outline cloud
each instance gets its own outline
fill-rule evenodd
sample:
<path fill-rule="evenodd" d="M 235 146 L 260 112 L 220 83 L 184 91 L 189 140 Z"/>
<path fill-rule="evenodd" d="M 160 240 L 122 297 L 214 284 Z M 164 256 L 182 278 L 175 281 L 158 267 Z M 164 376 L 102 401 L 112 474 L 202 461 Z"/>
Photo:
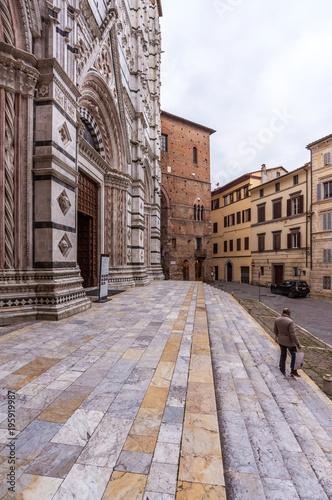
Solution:
<path fill-rule="evenodd" d="M 330 24 L 332 5 L 326 0 L 311 2 L 281 0 L 277 3 L 271 0 L 227 0 L 202 2 L 197 0 L 168 0 L 163 5 L 164 16 L 162 22 L 163 49 L 162 68 L 162 108 L 171 112 L 215 129 L 218 133 L 211 137 L 211 175 L 213 183 L 224 183 L 243 173 L 258 169 L 263 162 L 269 166 L 283 165 L 289 170 L 297 168 L 309 160 L 309 153 L 305 148 L 308 143 L 332 132 L 331 119 L 330 93 L 332 78 L 332 67 L 330 63 L 331 31 Z M 276 130 L 269 130 L 275 117 L 275 109 L 292 116 L 288 123 Z M 244 149 L 253 149 L 250 139 L 256 141 L 255 154 L 243 154 Z"/>

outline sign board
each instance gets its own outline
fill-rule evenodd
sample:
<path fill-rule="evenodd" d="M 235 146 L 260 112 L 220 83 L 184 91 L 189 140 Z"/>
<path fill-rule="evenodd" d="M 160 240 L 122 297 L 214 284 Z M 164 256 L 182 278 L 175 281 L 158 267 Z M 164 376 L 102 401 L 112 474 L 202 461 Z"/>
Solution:
<path fill-rule="evenodd" d="M 100 267 L 99 288 L 99 300 L 107 299 L 108 294 L 108 290 L 109 268 L 109 255 L 103 254 L 101 254 Z"/>
<path fill-rule="evenodd" d="M 176 261 L 171 261 L 171 264 L 174 265 L 176 264 Z"/>
<path fill-rule="evenodd" d="M 251 263 L 252 268 L 253 267 L 255 267 L 255 263 L 253 260 Z"/>

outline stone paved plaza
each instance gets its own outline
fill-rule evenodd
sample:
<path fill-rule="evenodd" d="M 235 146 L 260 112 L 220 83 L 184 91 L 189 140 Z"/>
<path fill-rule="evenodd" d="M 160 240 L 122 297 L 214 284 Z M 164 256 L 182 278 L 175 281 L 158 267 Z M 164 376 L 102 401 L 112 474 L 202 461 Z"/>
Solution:
<path fill-rule="evenodd" d="M 35 323 L 0 336 L 0 380 L 1 384 L 0 427 L 0 499 L 67 500 L 133 500 L 210 499 L 327 500 L 332 498 L 332 403 L 301 371 L 302 379 L 284 378 L 278 369 L 279 349 L 245 311 L 226 293 L 201 283 L 163 281 L 118 295 L 105 304 L 94 303 L 91 310 L 61 321 Z M 16 456 L 15 493 L 8 491 L 9 451 Z M 16 440 L 8 434 L 8 401 L 15 402 Z"/>

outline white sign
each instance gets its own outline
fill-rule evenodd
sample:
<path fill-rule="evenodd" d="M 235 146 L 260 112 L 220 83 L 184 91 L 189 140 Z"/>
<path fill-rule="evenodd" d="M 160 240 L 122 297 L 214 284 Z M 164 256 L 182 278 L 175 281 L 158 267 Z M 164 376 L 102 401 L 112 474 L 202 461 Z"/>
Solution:
<path fill-rule="evenodd" d="M 109 266 L 109 255 L 103 254 L 101 256 L 100 267 L 99 288 L 99 300 L 106 299 L 107 299 L 108 293 L 108 288 Z"/>
<path fill-rule="evenodd" d="M 176 263 L 176 261 L 171 261 L 171 265 L 175 265 Z"/>

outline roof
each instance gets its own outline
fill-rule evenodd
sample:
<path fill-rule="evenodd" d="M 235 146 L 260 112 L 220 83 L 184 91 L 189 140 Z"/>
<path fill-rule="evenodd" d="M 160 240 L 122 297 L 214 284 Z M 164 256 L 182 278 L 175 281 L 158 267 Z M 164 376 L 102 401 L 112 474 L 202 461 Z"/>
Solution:
<path fill-rule="evenodd" d="M 258 173 L 257 171 L 254 172 L 245 174 L 234 180 L 223 186 L 212 191 L 211 196 L 216 195 L 228 190 L 237 185 L 246 181 L 248 181 L 252 178 L 257 179 L 261 179 L 261 175 L 254 175 Z"/>
<path fill-rule="evenodd" d="M 310 166 L 310 161 L 302 166 L 279 177 L 277 177 L 269 181 L 265 182 L 258 186 L 256 186 L 250 189 L 253 190 L 259 188 L 273 182 L 279 182 L 279 180 L 284 178 L 285 177 L 290 175 L 294 175 L 294 173 L 306 167 Z"/>
<path fill-rule="evenodd" d="M 202 129 L 206 131 L 211 135 L 217 131 L 215 130 L 205 126 L 189 120 L 170 113 L 162 110 L 161 113 L 161 115 L 165 115 L 164 116 L 181 122 Z"/>
<path fill-rule="evenodd" d="M 332 134 L 330 134 L 326 136 L 307 145 L 306 148 L 309 149 L 315 145 L 326 140 L 328 140 L 332 138 Z"/>

